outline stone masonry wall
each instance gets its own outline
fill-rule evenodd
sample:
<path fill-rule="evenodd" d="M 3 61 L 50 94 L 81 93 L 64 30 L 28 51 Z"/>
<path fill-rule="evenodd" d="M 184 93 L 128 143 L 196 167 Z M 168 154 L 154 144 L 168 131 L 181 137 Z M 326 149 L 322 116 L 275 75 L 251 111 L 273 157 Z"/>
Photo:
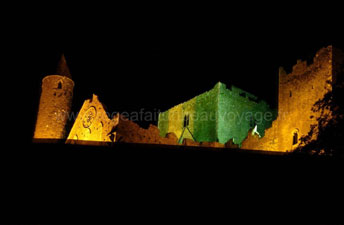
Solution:
<path fill-rule="evenodd" d="M 149 144 L 159 144 L 176 145 L 178 140 L 176 135 L 173 133 L 167 133 L 164 138 L 160 136 L 160 132 L 157 126 L 151 125 L 146 129 L 142 128 L 137 124 L 121 115 L 120 114 L 118 124 L 114 130 L 116 133 L 116 142 L 134 143 Z"/>
<path fill-rule="evenodd" d="M 315 102 L 322 98 L 327 91 L 331 90 L 331 85 L 326 82 L 332 82 L 332 65 L 333 47 L 329 46 L 318 51 L 315 56 L 311 65 L 307 65 L 305 61 L 298 60 L 291 73 L 287 74 L 281 67 L 279 74 L 279 90 L 278 115 L 277 119 L 273 122 L 272 127 L 266 130 L 264 138 L 253 137 L 251 134 L 243 143 L 242 148 L 247 149 L 278 151 L 291 151 L 297 147 L 300 143 L 299 138 L 308 134 L 311 125 L 317 123 L 316 118 L 320 115 L 311 111 Z M 293 140 L 295 133 L 297 133 L 297 143 L 295 144 Z"/>
<path fill-rule="evenodd" d="M 34 135 L 34 139 L 65 139 L 67 134 L 66 127 L 68 122 L 68 116 L 71 110 L 73 94 L 74 82 L 69 78 L 65 76 L 55 75 L 50 75 L 43 78 L 42 83 L 42 87 L 37 118 Z"/>
<path fill-rule="evenodd" d="M 83 141 L 106 142 L 114 142 L 116 133 L 113 130 L 118 123 L 118 115 L 114 115 L 113 118 L 109 118 L 109 116 L 106 111 L 104 105 L 101 103 L 96 95 L 93 95 L 92 99 L 89 99 L 85 101 L 76 119 L 67 139 L 66 143 L 78 143 L 78 141 Z"/>
<path fill-rule="evenodd" d="M 169 132 L 175 133 L 182 144 L 184 139 L 189 139 L 199 143 L 216 142 L 224 144 L 231 140 L 236 144 L 240 144 L 246 138 L 248 130 L 252 128 L 256 124 L 258 127 L 258 132 L 264 136 L 264 130 L 271 125 L 272 120 L 275 118 L 275 114 L 264 101 L 258 101 L 256 97 L 251 94 L 233 86 L 228 90 L 224 84 L 218 82 L 211 90 L 193 98 L 193 99 L 178 105 L 159 115 L 159 121 L 158 126 L 162 136 Z M 184 120 L 185 116 L 189 116 L 189 122 L 188 129 L 184 129 Z M 262 118 L 267 113 L 271 114 L 269 120 Z M 188 140 L 187 143 L 192 143 Z"/>
<path fill-rule="evenodd" d="M 96 95 L 93 95 L 92 99 L 86 100 L 83 105 L 71 130 L 66 143 L 71 144 L 81 144 L 104 145 L 108 143 L 115 142 L 137 143 L 156 144 L 167 144 L 172 145 L 177 144 L 177 137 L 172 133 L 166 134 L 166 137 L 160 137 L 159 129 L 152 124 L 148 129 L 144 129 L 135 123 L 118 114 L 114 115 L 111 119 L 105 109 L 105 106 L 101 103 Z"/>
<path fill-rule="evenodd" d="M 276 118 L 275 113 L 266 102 L 259 100 L 253 95 L 233 86 L 229 89 L 227 89 L 225 84 L 221 84 L 219 91 L 219 99 L 217 127 L 217 135 L 220 143 L 225 143 L 232 139 L 234 144 L 241 145 L 242 141 L 247 137 L 248 131 L 256 126 L 257 132 L 262 136 L 264 136 L 265 129 L 271 126 L 272 121 Z"/>
<path fill-rule="evenodd" d="M 195 141 L 200 142 L 208 141 L 209 142 L 216 141 L 217 137 L 216 127 L 217 113 L 217 103 L 218 89 L 219 85 L 217 84 L 213 89 L 200 95 L 195 97 L 190 100 L 173 107 L 165 112 L 159 114 L 158 126 L 160 130 L 160 135 L 163 137 L 168 133 L 174 132 L 178 138 L 180 142 L 178 143 L 183 143 L 183 139 L 195 139 Z M 184 120 L 185 116 L 189 116 L 189 122 L 188 129 L 184 129 Z"/>

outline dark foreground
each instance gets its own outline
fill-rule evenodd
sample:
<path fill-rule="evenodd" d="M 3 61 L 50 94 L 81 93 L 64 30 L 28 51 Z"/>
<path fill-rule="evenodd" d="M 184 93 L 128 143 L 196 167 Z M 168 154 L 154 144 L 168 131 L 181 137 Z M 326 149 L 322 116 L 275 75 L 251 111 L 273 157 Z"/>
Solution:
<path fill-rule="evenodd" d="M 288 154 L 262 154 L 255 152 L 235 150 L 223 150 L 147 145 L 118 144 L 111 147 L 100 147 L 54 144 L 32 144 L 26 148 L 4 147 L 0 153 L 1 167 L 2 204 L 6 210 L 1 213 L 1 221 L 15 223 L 84 223 L 154 224 L 339 224 L 342 215 L 343 195 L 343 184 L 342 159 L 319 158 Z"/>

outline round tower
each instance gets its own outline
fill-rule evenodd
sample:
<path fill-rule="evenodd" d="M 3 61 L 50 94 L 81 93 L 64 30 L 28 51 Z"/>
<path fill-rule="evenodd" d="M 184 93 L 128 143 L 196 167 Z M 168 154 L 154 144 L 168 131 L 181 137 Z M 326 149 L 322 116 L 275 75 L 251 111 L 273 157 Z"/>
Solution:
<path fill-rule="evenodd" d="M 65 139 L 67 135 L 66 127 L 69 121 L 70 117 L 72 102 L 74 83 L 71 77 L 64 55 L 62 55 L 61 59 L 58 66 L 56 75 L 49 75 L 43 78 L 42 82 L 41 93 L 38 112 L 34 135 L 34 139 Z"/>

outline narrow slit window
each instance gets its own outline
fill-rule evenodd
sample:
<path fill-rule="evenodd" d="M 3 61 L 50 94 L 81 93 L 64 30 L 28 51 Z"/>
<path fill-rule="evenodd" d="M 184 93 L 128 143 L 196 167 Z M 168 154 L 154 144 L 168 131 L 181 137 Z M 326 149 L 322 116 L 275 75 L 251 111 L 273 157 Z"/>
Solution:
<path fill-rule="evenodd" d="M 184 127 L 187 127 L 189 124 L 189 115 L 185 115 L 184 118 Z"/>
<path fill-rule="evenodd" d="M 298 142 L 298 133 L 296 132 L 294 132 L 293 137 L 293 145 L 296 145 Z"/>
<path fill-rule="evenodd" d="M 59 82 L 58 83 L 57 89 L 62 89 L 62 84 L 63 83 Z"/>

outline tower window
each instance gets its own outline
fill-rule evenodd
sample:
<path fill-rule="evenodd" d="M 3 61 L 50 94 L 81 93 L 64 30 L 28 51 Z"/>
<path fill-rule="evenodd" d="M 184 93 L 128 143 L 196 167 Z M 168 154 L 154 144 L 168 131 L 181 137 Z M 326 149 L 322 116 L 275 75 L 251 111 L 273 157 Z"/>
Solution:
<path fill-rule="evenodd" d="M 189 115 L 185 115 L 184 118 L 184 127 L 190 126 L 189 125 Z"/>
<path fill-rule="evenodd" d="M 290 91 L 290 95 L 288 96 L 292 97 L 292 91 Z"/>
<path fill-rule="evenodd" d="M 298 142 L 298 134 L 299 133 L 295 132 L 293 134 L 293 145 L 296 145 Z"/>
<path fill-rule="evenodd" d="M 61 81 L 59 82 L 58 83 L 57 89 L 62 89 L 62 85 Z"/>

